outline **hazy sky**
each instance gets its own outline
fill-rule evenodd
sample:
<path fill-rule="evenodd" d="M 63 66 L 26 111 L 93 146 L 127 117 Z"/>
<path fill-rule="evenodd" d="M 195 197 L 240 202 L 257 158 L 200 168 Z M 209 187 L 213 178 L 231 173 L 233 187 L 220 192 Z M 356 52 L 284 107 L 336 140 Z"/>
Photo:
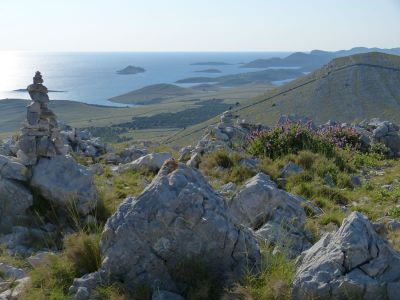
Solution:
<path fill-rule="evenodd" d="M 0 0 L 0 50 L 81 51 L 281 51 L 321 49 L 330 50 L 350 48 L 356 46 L 400 47 L 400 0 L 159 0 Z"/>

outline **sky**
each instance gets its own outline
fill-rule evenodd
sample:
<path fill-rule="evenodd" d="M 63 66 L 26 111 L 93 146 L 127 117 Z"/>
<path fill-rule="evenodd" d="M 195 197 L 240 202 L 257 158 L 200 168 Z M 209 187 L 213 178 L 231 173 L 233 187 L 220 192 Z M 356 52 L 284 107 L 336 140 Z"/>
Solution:
<path fill-rule="evenodd" d="M 400 0 L 196 0 L 25 0 L 0 0 L 0 50 L 45 51 L 306 51 L 314 49 L 332 50 L 347 49 L 358 46 L 389 48 L 400 47 Z"/>

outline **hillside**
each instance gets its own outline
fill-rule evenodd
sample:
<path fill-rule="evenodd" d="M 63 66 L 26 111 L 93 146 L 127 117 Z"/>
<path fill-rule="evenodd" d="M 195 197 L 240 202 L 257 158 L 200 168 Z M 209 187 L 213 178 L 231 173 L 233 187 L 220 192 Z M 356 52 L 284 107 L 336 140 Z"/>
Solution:
<path fill-rule="evenodd" d="M 258 59 L 243 65 L 242 68 L 259 68 L 282 67 L 300 67 L 305 70 L 310 71 L 314 70 L 331 61 L 332 59 L 351 55 L 372 52 L 380 52 L 388 54 L 400 55 L 400 48 L 387 49 L 373 48 L 358 47 L 347 50 L 342 50 L 334 52 L 331 52 L 319 50 L 314 50 L 309 53 L 297 52 L 283 58 Z"/>
<path fill-rule="evenodd" d="M 237 108 L 236 113 L 240 118 L 244 118 L 253 122 L 269 125 L 275 124 L 279 117 L 284 114 L 296 114 L 310 117 L 317 123 L 324 123 L 331 119 L 344 122 L 358 121 L 368 118 L 379 117 L 379 118 L 396 122 L 400 122 L 400 56 L 371 52 L 373 53 L 360 54 L 334 59 L 328 64 L 316 71 L 252 99 L 244 106 Z M 200 135 L 203 129 L 217 120 L 216 118 L 189 128 L 173 137 L 168 141 L 172 144 L 180 144 L 183 140 L 186 144 Z"/>
<path fill-rule="evenodd" d="M 154 84 L 122 95 L 111 98 L 110 101 L 115 102 L 129 104 L 150 104 L 159 103 L 167 99 L 180 96 L 185 96 L 189 95 L 193 93 L 190 89 L 184 88 L 171 84 Z"/>

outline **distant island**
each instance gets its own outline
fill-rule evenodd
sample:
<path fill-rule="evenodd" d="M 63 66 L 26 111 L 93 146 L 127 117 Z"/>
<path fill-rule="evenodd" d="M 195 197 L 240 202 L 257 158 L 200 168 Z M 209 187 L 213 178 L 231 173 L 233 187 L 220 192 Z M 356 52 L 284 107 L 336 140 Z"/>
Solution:
<path fill-rule="evenodd" d="M 213 83 L 222 86 L 227 87 L 231 87 L 249 84 L 266 84 L 270 83 L 274 81 L 279 81 L 293 79 L 297 78 L 304 75 L 303 70 L 295 69 L 271 69 L 259 71 L 227 75 L 216 77 L 195 77 L 185 78 L 177 81 L 174 83 L 181 84 L 196 84 Z"/>
<path fill-rule="evenodd" d="M 193 63 L 190 65 L 210 66 L 216 66 L 231 65 L 231 64 L 223 62 L 196 62 L 198 63 Z"/>
<path fill-rule="evenodd" d="M 204 70 L 199 70 L 194 72 L 201 73 L 221 73 L 223 72 L 217 69 L 206 69 Z"/>
<path fill-rule="evenodd" d="M 50 93 L 64 93 L 68 91 L 49 90 L 47 91 Z M 27 89 L 25 88 L 23 89 L 18 89 L 12 91 L 14 92 L 27 92 Z"/>
<path fill-rule="evenodd" d="M 116 72 L 117 74 L 124 75 L 130 75 L 134 74 L 143 73 L 146 71 L 144 68 L 130 65 L 125 68 Z"/>
<path fill-rule="evenodd" d="M 111 98 L 110 101 L 113 102 L 128 104 L 144 105 L 160 103 L 168 99 L 180 96 L 184 96 L 188 95 L 193 94 L 193 90 L 170 84 L 154 84 L 122 95 Z"/>

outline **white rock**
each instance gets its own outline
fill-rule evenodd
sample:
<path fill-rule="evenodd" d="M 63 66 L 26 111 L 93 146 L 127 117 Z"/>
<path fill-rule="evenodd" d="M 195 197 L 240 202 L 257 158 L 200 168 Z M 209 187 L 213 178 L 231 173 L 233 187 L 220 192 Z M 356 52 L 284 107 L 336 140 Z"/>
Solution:
<path fill-rule="evenodd" d="M 259 237 L 267 242 L 277 246 L 279 248 L 286 248 L 288 256 L 297 256 L 304 250 L 311 246 L 309 234 L 305 229 L 306 214 L 302 205 L 307 205 L 317 213 L 319 211 L 301 197 L 295 196 L 277 188 L 276 184 L 265 174 L 259 173 L 245 183 L 244 187 L 240 189 L 234 197 L 228 202 L 228 210 L 230 214 L 237 222 L 256 230 Z"/>
<path fill-rule="evenodd" d="M 337 299 L 386 299 L 393 300 L 398 299 L 391 289 L 400 282 L 400 254 L 396 251 L 376 233 L 368 219 L 358 212 L 354 212 L 345 219 L 336 233 L 332 234 L 327 234 L 319 241 L 309 249 L 303 253 L 294 280 L 293 299 L 326 299 L 330 298 Z"/>
<path fill-rule="evenodd" d="M 118 168 L 118 172 L 122 172 L 130 170 L 139 170 L 144 169 L 154 171 L 158 171 L 166 160 L 167 160 L 173 157 L 170 153 L 152 153 L 141 157 L 130 163 L 124 165 L 120 165 Z"/>
<path fill-rule="evenodd" d="M 154 180 L 138 198 L 128 198 L 120 206 L 117 211 L 107 222 L 101 240 L 102 266 L 101 270 L 115 280 L 120 280 L 128 290 L 133 290 L 137 284 L 144 284 L 150 287 L 153 291 L 164 290 L 180 293 L 181 286 L 180 282 L 176 282 L 172 275 L 173 270 L 185 262 L 195 261 L 202 264 L 207 270 L 211 278 L 219 280 L 219 284 L 232 283 L 241 280 L 247 271 L 258 272 L 260 260 L 260 254 L 258 246 L 252 232 L 231 222 L 227 214 L 224 201 L 205 180 L 199 171 L 187 167 L 172 160 L 168 160 L 164 165 Z M 77 291 L 80 286 L 86 286 L 83 280 L 76 280 L 71 290 Z"/>
<path fill-rule="evenodd" d="M 41 158 L 36 166 L 33 166 L 33 173 L 31 182 L 31 186 L 39 191 L 41 195 L 54 204 L 65 208 L 70 206 L 72 201 L 80 214 L 86 215 L 97 206 L 98 197 L 92 174 L 89 170 L 78 164 L 69 156 L 58 156 L 50 159 Z"/>

